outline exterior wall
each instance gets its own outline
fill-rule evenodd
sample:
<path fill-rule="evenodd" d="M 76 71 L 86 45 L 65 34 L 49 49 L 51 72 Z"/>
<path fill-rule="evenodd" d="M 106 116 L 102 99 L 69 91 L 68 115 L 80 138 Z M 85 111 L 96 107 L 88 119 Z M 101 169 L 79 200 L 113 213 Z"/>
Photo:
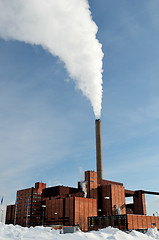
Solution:
<path fill-rule="evenodd" d="M 141 192 L 143 191 L 135 191 L 135 194 L 133 195 L 134 207 L 134 214 L 137 214 L 146 215 L 146 208 L 145 199 L 145 195 Z"/>
<path fill-rule="evenodd" d="M 81 192 L 77 193 L 71 194 L 68 196 L 73 197 L 84 197 L 84 192 Z"/>
<path fill-rule="evenodd" d="M 64 218 L 63 220 L 64 212 L 64 199 L 57 199 L 52 197 L 51 199 L 46 200 L 45 217 L 44 221 L 44 225 L 63 225 L 65 220 Z"/>
<path fill-rule="evenodd" d="M 32 200 L 31 198 L 30 214 L 30 224 L 28 225 L 33 226 L 41 225 L 41 221 L 42 207 L 41 208 L 42 202 L 42 197 L 41 188 L 38 192 L 38 189 L 33 189 Z"/>
<path fill-rule="evenodd" d="M 34 226 L 41 225 L 41 206 L 42 198 L 41 200 L 42 194 L 42 188 L 46 186 L 46 184 L 40 183 L 36 183 L 35 186 L 37 188 L 30 188 L 22 190 L 17 191 L 17 201 L 15 213 L 16 213 L 15 220 L 15 224 L 17 224 L 23 226 Z"/>
<path fill-rule="evenodd" d="M 159 229 L 159 217 L 154 216 L 150 216 L 136 215 L 127 215 L 127 227 L 129 230 L 132 229 L 145 229 L 157 227 L 155 228 Z"/>
<path fill-rule="evenodd" d="M 15 224 L 17 224 L 23 226 L 27 226 L 30 222 L 30 214 L 31 204 L 32 192 L 32 188 L 28 188 L 30 189 L 21 190 L 17 191 L 17 196 L 16 213 L 16 217 Z M 28 202 L 28 209 L 26 206 L 27 204 L 27 200 Z M 28 214 L 27 213 L 28 210 Z M 28 217 L 26 216 L 28 215 Z"/>
<path fill-rule="evenodd" d="M 102 179 L 98 179 L 98 186 L 108 185 L 112 184 L 119 185 L 123 186 L 123 184 L 118 182 L 111 181 Z"/>
<path fill-rule="evenodd" d="M 119 214 L 117 211 L 117 209 L 120 209 L 120 215 L 121 214 L 126 214 L 125 199 L 125 191 L 123 186 L 117 185 L 111 185 L 111 197 L 112 211 L 112 215 L 116 215 Z"/>
<path fill-rule="evenodd" d="M 118 183 L 111 181 L 101 179 L 97 179 L 97 172 L 91 171 L 86 171 L 85 174 L 85 180 L 87 183 L 87 197 L 89 198 L 93 198 L 98 199 L 98 215 L 113 215 L 117 214 L 117 208 L 120 208 L 120 213 L 122 214 L 126 214 L 125 201 L 125 191 L 122 183 Z M 105 197 L 109 197 L 109 200 L 104 198 Z"/>
<path fill-rule="evenodd" d="M 75 197 L 75 225 L 79 225 L 80 229 L 84 231 L 88 231 L 88 217 L 95 216 L 97 216 L 97 200 L 95 199 L 81 198 Z"/>
<path fill-rule="evenodd" d="M 110 226 L 121 229 L 122 230 L 127 230 L 127 215 L 113 215 L 109 216 L 105 216 L 89 217 L 88 220 L 88 230 L 90 231 L 95 230 L 97 231 L 99 229 L 105 228 L 109 226 Z"/>
<path fill-rule="evenodd" d="M 45 197 L 50 197 L 61 196 L 59 195 L 65 196 L 69 194 L 69 188 L 67 187 L 63 187 L 61 188 L 60 186 L 56 186 L 56 187 L 45 188 L 43 191 L 43 192 L 42 196 Z"/>
<path fill-rule="evenodd" d="M 14 224 L 15 209 L 15 205 L 8 205 L 7 208 L 6 212 L 6 216 L 5 223 L 8 224 Z"/>
<path fill-rule="evenodd" d="M 97 199 L 98 195 L 97 197 L 97 172 L 91 171 L 86 171 L 85 174 L 85 179 L 87 186 L 86 184 L 87 190 L 87 198 L 93 198 Z"/>
<path fill-rule="evenodd" d="M 46 183 L 38 182 L 35 183 L 35 188 L 38 189 L 38 193 L 42 193 L 43 189 L 47 188 L 46 187 Z"/>
<path fill-rule="evenodd" d="M 125 199 L 125 192 L 124 187 L 120 185 L 111 184 L 109 185 L 105 185 L 98 187 L 98 211 L 102 210 L 99 212 L 98 213 L 99 216 L 103 215 L 107 216 L 108 214 L 109 216 L 111 215 L 126 214 Z M 117 210 L 120 209 L 120 212 Z M 110 199 L 105 199 L 108 198 Z"/>
<path fill-rule="evenodd" d="M 43 191 L 42 196 L 43 198 L 52 197 L 59 197 L 57 196 L 64 197 L 68 197 L 69 195 L 76 194 L 79 192 L 78 188 L 67 187 L 63 186 L 54 186 L 56 187 L 45 188 Z"/>
<path fill-rule="evenodd" d="M 88 229 L 88 216 L 97 216 L 97 200 L 95 199 L 91 199 L 80 197 L 76 197 L 60 198 L 58 199 L 53 197 L 50 199 L 45 200 L 46 205 L 45 216 L 44 225 L 50 226 L 53 225 L 64 225 L 68 226 L 79 225 L 80 227 L 83 231 L 87 231 Z"/>
<path fill-rule="evenodd" d="M 111 215 L 112 213 L 111 195 L 111 185 L 104 185 L 106 186 L 101 186 L 101 197 L 100 195 L 98 199 L 100 200 L 99 202 L 98 200 L 99 204 L 101 200 L 101 203 L 102 204 L 97 205 L 100 207 L 97 209 L 101 209 L 101 214 L 107 216 L 107 215 Z M 105 197 L 109 197 L 109 199 L 105 199 Z M 100 216 L 100 211 L 99 214 Z"/>
<path fill-rule="evenodd" d="M 74 225 L 74 197 L 64 198 L 56 198 L 52 197 L 51 199 L 47 198 L 49 199 L 45 200 L 46 205 L 45 216 L 44 225 L 50 226 L 53 225 L 65 225 L 70 226 Z"/>
<path fill-rule="evenodd" d="M 124 215 L 116 215 L 97 217 L 89 217 L 88 225 L 88 229 L 91 230 L 97 230 L 101 228 L 106 228 L 104 227 L 111 226 L 116 227 L 122 230 L 134 230 L 132 229 L 139 230 L 147 230 L 148 228 L 152 228 L 157 227 L 155 228 L 159 229 L 159 217 L 153 216 L 135 215 L 131 214 L 131 215 L 126 214 Z"/>
<path fill-rule="evenodd" d="M 71 226 L 74 225 L 74 219 L 75 203 L 75 198 L 73 197 L 69 198 L 66 198 L 65 201 L 65 220 L 66 218 L 65 223 L 66 226 L 67 224 Z"/>

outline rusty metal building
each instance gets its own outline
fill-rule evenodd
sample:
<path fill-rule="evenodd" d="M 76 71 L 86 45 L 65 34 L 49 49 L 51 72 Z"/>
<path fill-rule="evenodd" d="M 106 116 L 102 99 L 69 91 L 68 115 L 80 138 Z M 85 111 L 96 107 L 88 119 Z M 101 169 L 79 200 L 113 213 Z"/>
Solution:
<path fill-rule="evenodd" d="M 117 227 L 121 229 L 146 229 L 149 227 L 155 227 L 159 228 L 158 221 L 159 223 L 159 218 L 146 216 L 145 194 L 159 194 L 157 193 L 140 190 L 134 191 L 125 189 L 122 183 L 97 178 L 97 172 L 93 171 L 85 171 L 85 178 L 87 193 L 86 198 L 79 182 L 77 188 L 58 186 L 46 188 L 46 183 L 35 183 L 35 187 L 17 191 L 17 204 L 7 206 L 6 220 L 6 224 L 18 224 L 22 226 L 34 226 L 41 225 L 50 226 L 55 225 L 68 226 L 79 225 L 82 230 L 85 231 L 101 228 L 109 225 Z M 133 197 L 133 204 L 126 204 L 125 199 L 128 197 Z"/>
<path fill-rule="evenodd" d="M 6 214 L 6 224 L 12 223 L 21 225 L 22 226 L 32 226 L 43 225 L 47 226 L 58 225 L 67 226 L 78 225 L 84 231 L 91 230 L 109 226 L 114 226 L 124 230 L 133 229 L 146 229 L 151 226 L 159 228 L 159 218 L 146 216 L 145 194 L 152 194 L 159 195 L 159 193 L 141 190 L 135 191 L 125 189 L 122 183 L 102 179 L 103 177 L 102 139 L 101 132 L 101 120 L 97 119 L 95 122 L 96 132 L 96 158 L 97 172 L 93 171 L 85 171 L 85 182 L 86 186 L 83 190 L 79 182 L 77 188 L 58 186 L 47 188 L 45 183 L 35 183 L 35 188 L 31 188 L 17 191 L 17 204 L 8 206 Z M 129 197 L 133 197 L 133 203 L 127 205 L 125 199 Z"/>
<path fill-rule="evenodd" d="M 37 182 L 34 187 L 17 191 L 16 204 L 7 206 L 6 217 L 6 223 L 13 224 L 17 224 L 23 226 L 36 226 L 41 225 L 41 207 L 42 191 L 46 186 L 46 184 Z"/>

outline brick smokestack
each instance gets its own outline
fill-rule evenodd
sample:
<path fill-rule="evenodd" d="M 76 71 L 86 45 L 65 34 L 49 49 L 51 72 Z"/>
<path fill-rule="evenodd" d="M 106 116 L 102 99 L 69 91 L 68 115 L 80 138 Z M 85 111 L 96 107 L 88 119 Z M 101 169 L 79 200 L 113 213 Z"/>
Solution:
<path fill-rule="evenodd" d="M 99 179 L 103 179 L 103 165 L 102 150 L 102 142 L 101 127 L 101 121 L 100 119 L 96 119 L 95 123 L 96 127 L 96 156 L 97 172 L 97 176 Z"/>

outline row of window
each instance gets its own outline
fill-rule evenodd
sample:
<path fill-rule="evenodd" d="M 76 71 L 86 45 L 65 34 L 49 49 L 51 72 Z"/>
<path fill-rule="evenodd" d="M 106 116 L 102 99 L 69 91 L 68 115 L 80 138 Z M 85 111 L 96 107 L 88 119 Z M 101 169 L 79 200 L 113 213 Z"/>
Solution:
<path fill-rule="evenodd" d="M 31 195 L 31 192 L 26 192 L 25 195 Z"/>
<path fill-rule="evenodd" d="M 25 199 L 30 199 L 31 198 L 31 194 L 30 196 L 26 196 Z"/>
<path fill-rule="evenodd" d="M 17 197 L 17 201 L 22 199 L 22 197 Z"/>

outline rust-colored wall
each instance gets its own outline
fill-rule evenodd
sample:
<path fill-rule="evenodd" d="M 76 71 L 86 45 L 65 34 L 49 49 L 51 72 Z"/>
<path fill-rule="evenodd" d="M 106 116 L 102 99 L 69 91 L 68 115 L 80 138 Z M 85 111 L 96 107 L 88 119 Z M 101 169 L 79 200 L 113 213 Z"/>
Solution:
<path fill-rule="evenodd" d="M 146 208 L 145 199 L 145 195 L 141 192 L 143 191 L 135 191 L 135 194 L 133 195 L 134 207 L 134 214 L 137 214 L 146 215 Z"/>
<path fill-rule="evenodd" d="M 71 197 L 58 199 L 52 197 L 50 200 L 49 197 L 46 201 L 45 219 L 44 224 L 45 225 L 64 225 L 68 226 L 79 225 L 80 227 L 83 231 L 87 231 L 88 229 L 88 216 L 97 216 L 97 200 L 95 199 L 91 199 L 80 197 Z"/>
<path fill-rule="evenodd" d="M 128 229 L 145 229 L 157 227 L 158 230 L 159 228 L 159 217 L 154 216 L 150 216 L 136 215 L 131 215 L 127 214 L 127 221 Z"/>
<path fill-rule="evenodd" d="M 70 195 L 74 195 L 79 192 L 78 188 L 75 188 L 63 186 L 54 186 L 56 187 L 52 187 L 46 188 L 44 189 L 42 195 L 43 198 L 52 197 L 68 197 Z"/>
<path fill-rule="evenodd" d="M 125 199 L 125 191 L 123 186 L 117 185 L 111 185 L 111 197 L 112 211 L 112 215 L 114 215 L 118 214 L 117 211 L 118 208 L 120 208 L 120 214 L 126 214 Z"/>
<path fill-rule="evenodd" d="M 61 224 L 62 226 L 63 222 L 63 199 L 50 198 L 52 199 L 50 200 L 46 200 L 45 217 L 44 225 L 51 225 L 55 224 L 59 225 Z"/>
<path fill-rule="evenodd" d="M 66 198 L 65 201 L 65 218 L 69 220 L 68 222 L 70 226 L 71 224 L 71 226 L 74 225 L 74 198 L 72 197 L 70 198 Z"/>
<path fill-rule="evenodd" d="M 8 205 L 6 211 L 6 216 L 5 223 L 8 224 L 14 224 L 15 209 L 15 205 Z"/>
<path fill-rule="evenodd" d="M 49 199 L 49 198 L 45 200 L 46 206 L 45 214 L 45 218 L 44 225 L 65 225 L 70 226 L 74 225 L 74 197 L 64 198 L 59 198 L 51 197 L 51 199 Z"/>
<path fill-rule="evenodd" d="M 46 188 L 46 183 L 38 182 L 35 183 L 35 188 L 39 190 L 37 191 L 40 193 L 42 193 L 42 190 Z"/>
<path fill-rule="evenodd" d="M 30 221 L 30 226 L 34 226 L 41 225 L 41 214 L 42 210 L 41 208 L 42 202 L 42 198 L 41 189 L 34 189 L 33 187 L 33 192 L 31 202 L 31 207 L 30 216 L 31 214 Z"/>
<path fill-rule="evenodd" d="M 22 226 L 34 226 L 41 225 L 41 208 L 42 198 L 41 200 L 42 194 L 42 189 L 46 187 L 46 184 L 42 183 L 36 183 L 35 186 L 35 188 L 30 188 L 17 191 L 17 199 L 16 214 L 16 218 L 15 223 Z M 27 203 L 28 201 L 28 205 L 27 207 Z M 27 218 L 27 214 L 28 212 L 28 216 Z"/>
<path fill-rule="evenodd" d="M 111 185 L 104 185 L 106 186 L 102 186 L 99 188 L 98 195 L 98 209 L 101 209 L 101 215 L 106 215 L 104 216 L 110 215 L 112 214 L 112 210 L 111 197 Z M 105 199 L 105 197 L 109 197 L 109 199 Z M 100 211 L 98 214 L 100 215 Z"/>
<path fill-rule="evenodd" d="M 97 216 L 97 200 L 95 199 L 81 198 L 75 197 L 75 224 L 79 224 L 81 230 L 86 231 L 88 230 L 88 217 L 95 216 Z"/>
<path fill-rule="evenodd" d="M 111 181 L 102 179 L 98 179 L 98 186 L 108 185 L 112 184 L 119 185 L 123 186 L 123 184 L 118 182 Z"/>
<path fill-rule="evenodd" d="M 84 197 L 84 193 L 82 192 L 77 192 L 79 193 L 75 193 L 68 195 L 71 197 Z"/>
<path fill-rule="evenodd" d="M 108 216 L 106 215 L 116 215 L 118 214 L 117 209 L 120 208 L 120 214 L 126 214 L 125 199 L 125 191 L 123 186 L 121 185 L 109 184 L 111 185 L 105 185 L 98 187 L 98 209 L 101 209 L 101 214 L 100 213 L 100 212 L 98 213 L 99 217 L 102 213 L 102 215 Z M 105 197 L 109 197 L 109 199 L 105 199 Z"/>
<path fill-rule="evenodd" d="M 122 183 L 118 183 L 106 180 L 98 179 L 97 178 L 97 172 L 91 171 L 86 171 L 85 174 L 85 180 L 87 183 L 87 197 L 89 198 L 93 198 L 98 199 L 98 211 L 99 209 L 98 215 L 102 215 L 101 214 L 105 215 L 109 214 L 108 215 L 114 214 L 113 215 L 117 214 L 115 207 L 116 204 L 117 208 L 121 207 L 120 208 L 121 215 L 126 213 L 125 204 L 125 191 Z M 103 197 L 109 197 L 109 200 L 108 200 Z"/>
<path fill-rule="evenodd" d="M 85 178 L 87 190 L 87 198 L 93 198 L 97 199 L 97 172 L 91 171 L 86 171 L 85 174 Z"/>
<path fill-rule="evenodd" d="M 19 225 L 24 226 L 29 225 L 30 221 L 30 217 L 28 217 L 28 224 L 26 223 L 27 219 L 26 221 L 27 207 L 26 209 L 27 202 L 28 200 L 28 215 L 30 215 L 31 204 L 32 192 L 32 188 L 28 188 L 30 189 L 26 189 L 17 191 L 17 198 L 16 215 L 16 219 L 15 223 Z"/>
<path fill-rule="evenodd" d="M 132 214 L 125 214 L 127 215 L 122 215 L 112 216 L 114 215 L 109 216 L 95 217 L 89 218 L 89 230 L 97 230 L 101 228 L 106 228 L 104 227 L 111 226 L 116 227 L 122 230 L 147 230 L 148 228 L 152 228 L 157 227 L 155 228 L 159 229 L 159 217 L 153 216 L 136 215 Z"/>

